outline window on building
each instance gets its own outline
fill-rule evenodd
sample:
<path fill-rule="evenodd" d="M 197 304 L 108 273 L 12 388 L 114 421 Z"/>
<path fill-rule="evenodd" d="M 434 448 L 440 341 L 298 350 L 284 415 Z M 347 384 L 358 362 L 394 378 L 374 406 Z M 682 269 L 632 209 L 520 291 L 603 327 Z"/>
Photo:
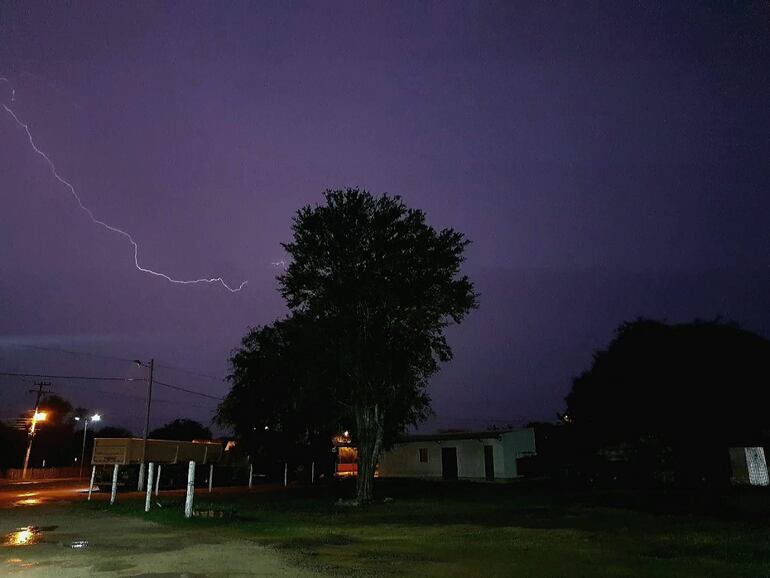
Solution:
<path fill-rule="evenodd" d="M 428 461 L 428 449 L 426 448 L 419 448 L 419 461 L 422 463 L 427 463 Z"/>

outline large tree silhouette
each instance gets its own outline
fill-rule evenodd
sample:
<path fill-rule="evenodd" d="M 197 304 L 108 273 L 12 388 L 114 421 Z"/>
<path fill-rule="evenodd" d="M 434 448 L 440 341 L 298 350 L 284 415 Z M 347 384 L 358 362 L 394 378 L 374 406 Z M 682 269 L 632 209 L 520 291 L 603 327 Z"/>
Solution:
<path fill-rule="evenodd" d="M 621 325 L 607 349 L 596 353 L 590 369 L 574 379 L 572 390 L 567 398 L 567 419 L 585 442 L 594 447 L 624 444 L 636 455 L 662 458 L 651 460 L 676 471 L 680 480 L 690 483 L 726 480 L 727 450 L 728 445 L 762 445 L 767 442 L 770 423 L 767 410 L 770 399 L 770 341 L 735 325 L 718 322 L 698 322 L 674 325 L 647 319 Z M 659 463 L 664 456 L 668 464 Z"/>
<path fill-rule="evenodd" d="M 333 393 L 326 365 L 327 353 L 322 336 L 316 326 L 301 315 L 295 315 L 270 325 L 254 328 L 243 338 L 240 349 L 234 352 L 230 360 L 232 371 L 228 378 L 232 385 L 231 390 L 218 408 L 216 420 L 222 425 L 232 426 L 236 435 L 254 461 L 267 468 L 285 462 L 314 461 L 325 466 L 330 455 L 331 437 L 338 429 L 340 417 L 338 407 L 330 397 Z"/>
<path fill-rule="evenodd" d="M 148 437 L 154 439 L 162 439 L 184 441 L 191 441 L 197 439 L 211 439 L 212 435 L 210 430 L 195 420 L 187 419 L 177 419 L 168 423 L 161 427 L 149 432 Z"/>
<path fill-rule="evenodd" d="M 374 196 L 357 188 L 324 192 L 325 205 L 302 208 L 293 219 L 293 241 L 283 246 L 292 259 L 285 273 L 279 277 L 281 292 L 292 312 L 303 315 L 324 337 L 324 348 L 329 354 L 326 362 L 328 397 L 336 401 L 342 418 L 350 420 L 358 455 L 358 476 L 357 497 L 360 503 L 371 500 L 373 476 L 382 449 L 407 426 L 424 419 L 429 411 L 428 380 L 452 354 L 443 332 L 450 323 L 459 323 L 478 303 L 471 281 L 459 271 L 468 242 L 461 233 L 448 229 L 437 231 L 427 224 L 424 212 L 408 208 L 399 197 Z"/>

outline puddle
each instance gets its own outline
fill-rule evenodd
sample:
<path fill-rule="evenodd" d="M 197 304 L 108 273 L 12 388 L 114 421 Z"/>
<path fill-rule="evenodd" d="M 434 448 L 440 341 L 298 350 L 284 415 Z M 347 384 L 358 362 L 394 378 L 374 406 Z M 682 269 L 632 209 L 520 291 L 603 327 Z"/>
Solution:
<path fill-rule="evenodd" d="M 42 500 L 38 498 L 24 498 L 26 499 L 16 501 L 13 506 L 33 506 L 41 504 Z"/>
<path fill-rule="evenodd" d="M 42 533 L 40 527 L 29 526 L 28 527 L 20 528 L 3 536 L 3 545 L 15 547 L 32 545 L 38 543 L 42 538 Z"/>
<path fill-rule="evenodd" d="M 4 561 L 8 564 L 13 565 L 18 568 L 24 568 L 22 569 L 32 568 L 35 564 L 25 562 L 20 558 L 11 558 Z"/>
<path fill-rule="evenodd" d="M 168 572 L 162 572 L 160 573 L 146 573 L 133 575 L 129 578 L 209 578 L 207 574 L 190 573 Z"/>

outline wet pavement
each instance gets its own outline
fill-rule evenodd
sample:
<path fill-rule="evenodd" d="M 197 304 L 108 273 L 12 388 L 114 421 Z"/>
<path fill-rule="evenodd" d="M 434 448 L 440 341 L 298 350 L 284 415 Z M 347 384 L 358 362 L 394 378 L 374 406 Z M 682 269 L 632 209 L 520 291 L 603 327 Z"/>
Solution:
<path fill-rule="evenodd" d="M 39 480 L 20 482 L 6 482 L 0 483 L 0 509 L 20 507 L 31 507 L 54 503 L 64 503 L 79 499 L 88 489 L 88 480 L 80 479 L 65 479 L 61 480 Z"/>

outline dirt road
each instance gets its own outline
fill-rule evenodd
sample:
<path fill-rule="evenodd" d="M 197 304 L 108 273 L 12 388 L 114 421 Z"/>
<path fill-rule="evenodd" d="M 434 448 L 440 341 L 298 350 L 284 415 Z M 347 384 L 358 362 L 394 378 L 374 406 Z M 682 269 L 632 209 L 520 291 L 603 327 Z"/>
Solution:
<path fill-rule="evenodd" d="M 73 578 L 91 576 L 188 578 L 253 576 L 276 577 L 307 576 L 310 571 L 290 566 L 276 553 L 249 540 L 228 538 L 212 530 L 171 528 L 136 518 L 73 508 L 66 503 L 84 498 L 78 493 L 79 483 L 69 481 L 51 484 L 34 484 L 0 487 L 0 534 L 5 538 L 0 550 L 0 576 Z M 39 532 L 17 531 L 28 526 L 40 527 Z M 87 541 L 87 546 L 73 548 L 71 543 Z M 24 504 L 23 500 L 40 500 Z"/>

